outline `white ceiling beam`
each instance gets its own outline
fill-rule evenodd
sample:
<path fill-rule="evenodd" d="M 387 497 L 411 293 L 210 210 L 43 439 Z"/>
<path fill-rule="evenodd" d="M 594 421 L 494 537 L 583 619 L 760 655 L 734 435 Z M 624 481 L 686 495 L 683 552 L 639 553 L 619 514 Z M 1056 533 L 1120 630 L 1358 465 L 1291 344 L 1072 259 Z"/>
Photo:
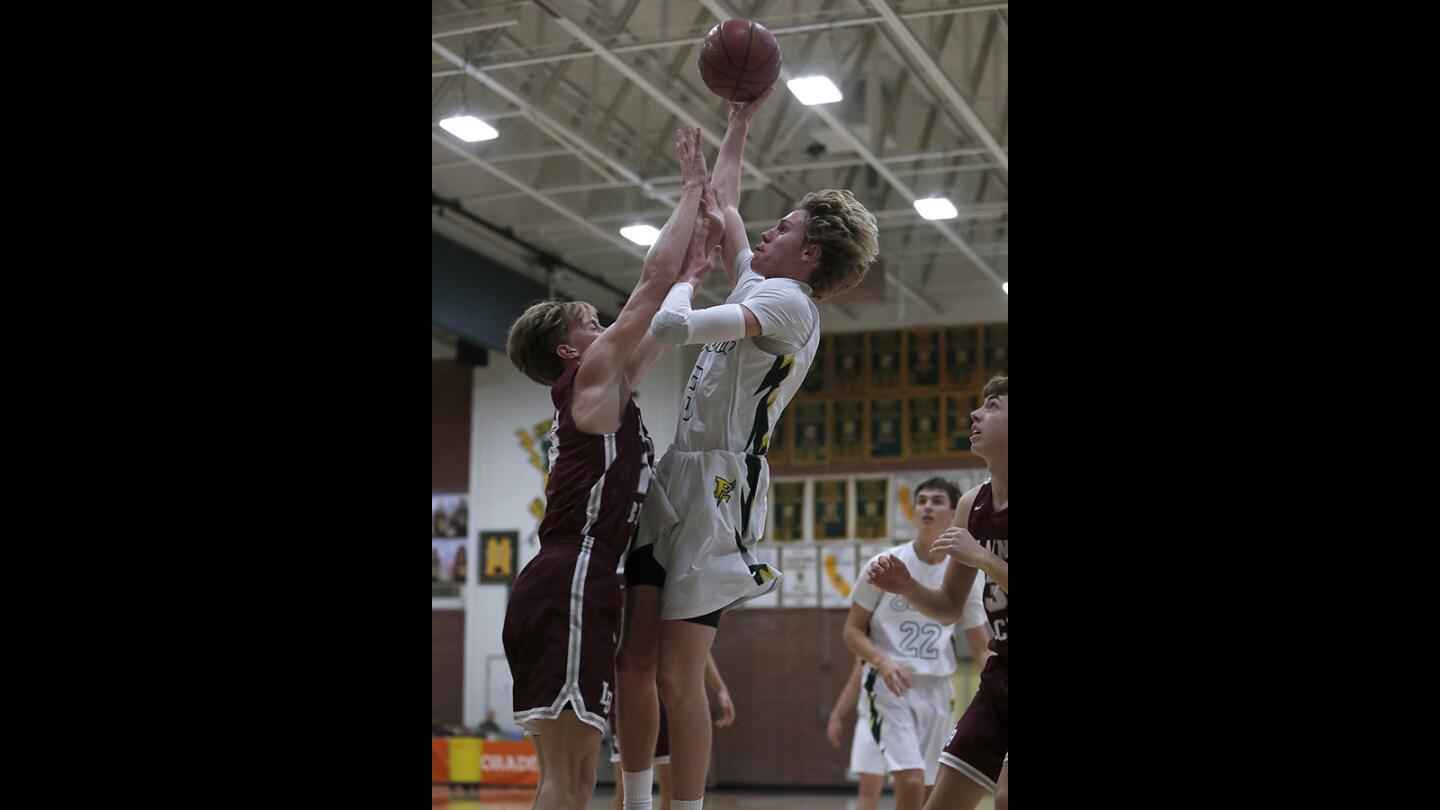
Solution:
<path fill-rule="evenodd" d="M 868 0 L 869 5 L 885 20 L 885 25 L 914 63 L 942 96 L 960 116 L 970 130 L 986 147 L 997 162 L 1008 172 L 1008 155 L 921 43 L 884 0 Z"/>
<path fill-rule="evenodd" d="M 884 18 L 877 16 L 834 21 L 768 28 L 777 37 L 795 34 L 882 23 Z M 592 49 L 576 52 L 490 63 L 483 66 L 484 70 L 510 69 L 598 56 Z M 610 51 L 617 54 L 680 47 L 688 47 L 696 44 L 698 40 L 694 35 L 651 42 L 611 47 Z M 958 14 L 1008 8 L 1008 2 L 901 14 L 902 18 L 906 19 Z"/>
<path fill-rule="evenodd" d="M 659 192 L 625 165 L 575 133 L 573 129 L 558 122 L 503 84 L 465 61 L 459 54 L 432 40 L 432 50 L 464 71 L 469 76 L 487 87 L 510 102 L 544 133 L 568 149 L 605 179 L 613 179 L 617 176 L 629 181 L 648 197 L 674 205 L 676 198 Z"/>
<path fill-rule="evenodd" d="M 552 200 L 539 191 L 499 169 L 482 159 L 470 154 L 460 147 L 450 142 L 447 138 L 432 130 L 432 141 L 460 156 L 519 190 L 546 207 L 579 225 L 597 238 L 615 245 L 638 258 L 643 258 L 646 252 L 637 245 L 628 241 L 618 234 L 600 228 L 587 218 Z"/>
<path fill-rule="evenodd" d="M 432 39 L 455 36 L 517 25 L 519 20 L 511 19 L 507 19 L 488 23 L 480 24 L 437 32 L 432 32 Z"/>

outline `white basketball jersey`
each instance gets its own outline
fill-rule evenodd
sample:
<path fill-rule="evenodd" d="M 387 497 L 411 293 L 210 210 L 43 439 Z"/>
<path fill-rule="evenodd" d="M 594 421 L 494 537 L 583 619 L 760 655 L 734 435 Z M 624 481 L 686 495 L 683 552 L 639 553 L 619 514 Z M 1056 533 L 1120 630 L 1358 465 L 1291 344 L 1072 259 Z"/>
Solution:
<path fill-rule="evenodd" d="M 820 336 L 818 308 L 810 297 L 810 285 L 788 278 L 765 279 L 750 268 L 752 252 L 743 249 L 736 258 L 737 283 L 726 304 L 744 304 L 761 324 L 762 334 L 755 337 L 704 344 L 685 386 L 673 449 L 680 451 L 723 450 L 760 456 L 779 417 L 802 383 L 815 356 Z"/>
<path fill-rule="evenodd" d="M 956 625 L 941 625 L 914 608 L 901 596 L 883 591 L 868 581 L 869 569 L 880 556 L 892 553 L 904 563 L 912 578 L 925 587 L 936 589 L 942 584 L 949 557 L 943 557 L 933 565 L 920 561 L 911 542 L 870 558 L 861 572 L 852 593 L 852 602 L 872 612 L 869 629 L 869 639 L 878 649 L 910 672 L 918 675 L 949 676 L 956 670 L 956 657 L 953 645 L 953 635 Z M 973 620 L 971 603 L 975 601 L 975 588 L 968 597 L 965 614 L 959 624 Z M 979 625 L 984 623 L 982 611 Z"/>

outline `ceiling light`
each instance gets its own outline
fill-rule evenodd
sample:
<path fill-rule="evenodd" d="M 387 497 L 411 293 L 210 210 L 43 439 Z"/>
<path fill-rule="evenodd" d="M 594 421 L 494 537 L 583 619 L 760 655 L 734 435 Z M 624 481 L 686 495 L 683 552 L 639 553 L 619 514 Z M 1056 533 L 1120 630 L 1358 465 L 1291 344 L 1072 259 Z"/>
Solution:
<path fill-rule="evenodd" d="M 445 118 L 439 122 L 440 127 L 467 142 L 474 142 L 494 139 L 498 137 L 498 131 L 479 119 L 468 115 Z"/>
<path fill-rule="evenodd" d="M 660 231 L 652 226 L 646 225 L 636 225 L 627 227 L 621 229 L 620 232 L 624 237 L 639 245 L 646 246 L 650 246 L 655 242 L 659 235 Z"/>
<path fill-rule="evenodd" d="M 954 205 L 948 199 L 936 197 L 915 200 L 914 207 L 923 218 L 927 220 L 954 219 L 959 215 Z"/>
<path fill-rule="evenodd" d="M 839 102 L 843 97 L 840 91 L 830 79 L 824 76 L 797 77 L 788 81 L 786 85 L 803 105 L 809 106 Z"/>

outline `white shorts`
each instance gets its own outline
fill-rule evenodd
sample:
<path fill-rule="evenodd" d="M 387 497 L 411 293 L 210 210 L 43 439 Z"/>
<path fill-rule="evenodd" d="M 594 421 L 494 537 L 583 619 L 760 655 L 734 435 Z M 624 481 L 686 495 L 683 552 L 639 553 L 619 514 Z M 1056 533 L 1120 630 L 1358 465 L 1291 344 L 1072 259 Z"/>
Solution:
<path fill-rule="evenodd" d="M 952 715 L 953 688 L 948 676 L 911 675 L 912 687 L 902 696 L 895 695 L 872 666 L 865 664 L 862 674 L 862 701 L 870 701 L 869 737 L 874 741 L 878 738 L 878 746 L 887 772 L 917 769 L 924 770 L 924 785 L 934 785 L 938 774 L 940 755 L 953 728 Z"/>
<path fill-rule="evenodd" d="M 859 709 L 852 743 L 849 770 L 857 774 L 874 774 L 883 775 L 888 772 L 878 743 L 873 737 L 871 720 L 866 707 L 868 700 L 862 695 L 859 701 Z"/>
<path fill-rule="evenodd" d="M 764 534 L 768 500 L 769 472 L 765 459 L 719 450 L 683 452 L 670 449 L 659 461 L 640 513 L 636 546 L 655 544 L 654 558 L 666 570 L 662 612 L 662 619 L 688 619 L 731 608 L 775 589 L 782 575 L 775 567 L 757 561 L 751 552 Z"/>

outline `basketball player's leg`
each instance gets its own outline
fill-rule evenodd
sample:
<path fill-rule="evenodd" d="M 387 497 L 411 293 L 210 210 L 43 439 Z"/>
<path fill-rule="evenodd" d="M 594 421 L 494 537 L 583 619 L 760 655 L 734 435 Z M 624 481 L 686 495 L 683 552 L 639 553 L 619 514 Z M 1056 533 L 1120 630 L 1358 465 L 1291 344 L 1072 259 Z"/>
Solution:
<path fill-rule="evenodd" d="M 672 783 L 670 765 L 666 762 L 655 764 L 655 779 L 660 793 L 660 810 L 671 810 L 672 792 L 671 787 Z"/>
<path fill-rule="evenodd" d="M 859 784 L 857 810 L 876 810 L 881 792 L 882 792 L 885 778 L 884 774 L 866 773 L 859 773 Z"/>
<path fill-rule="evenodd" d="M 622 784 L 628 778 L 635 793 L 630 799 L 630 806 L 646 806 L 650 801 L 651 765 L 659 731 L 659 701 L 657 683 L 662 588 L 648 582 L 640 582 L 632 574 L 635 552 L 627 565 L 627 586 L 624 593 L 623 626 L 616 657 L 618 729 L 622 773 L 616 784 Z"/>
<path fill-rule="evenodd" d="M 973 810 L 990 790 L 959 771 L 949 767 L 942 765 L 937 776 L 937 780 L 929 798 L 924 806 L 924 810 Z"/>
<path fill-rule="evenodd" d="M 704 680 L 705 664 L 716 633 L 716 627 L 689 620 L 662 620 L 660 633 L 659 690 L 665 705 L 670 731 L 672 794 L 674 801 L 694 801 L 702 798 L 711 748 L 711 718 Z M 718 612 L 706 618 L 718 622 Z"/>
<path fill-rule="evenodd" d="M 599 729 L 579 719 L 574 711 L 567 708 L 554 720 L 532 720 L 538 757 L 544 764 L 541 773 L 541 781 L 533 806 L 534 810 L 585 810 L 595 789 L 595 772 L 602 734 Z"/>
<path fill-rule="evenodd" d="M 925 796 L 924 773 L 923 769 L 907 769 L 892 772 L 891 776 L 895 795 L 895 810 L 921 810 L 925 803 Z"/>
<path fill-rule="evenodd" d="M 1008 753 L 1007 753 L 997 784 L 995 799 L 995 806 L 996 810 L 1008 810 Z"/>

